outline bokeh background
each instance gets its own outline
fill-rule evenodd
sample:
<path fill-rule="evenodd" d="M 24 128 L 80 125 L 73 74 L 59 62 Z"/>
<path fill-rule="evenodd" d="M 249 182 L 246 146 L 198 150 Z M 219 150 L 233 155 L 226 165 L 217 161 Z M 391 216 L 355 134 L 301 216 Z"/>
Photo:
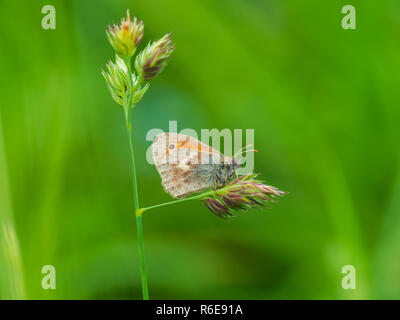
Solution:
<path fill-rule="evenodd" d="M 291 193 L 265 210 L 247 212 L 228 222 L 216 217 L 199 202 L 189 202 L 147 212 L 144 217 L 145 246 L 151 299 L 396 299 L 400 297 L 400 108 L 400 1 L 303 1 L 257 0 L 23 1 L 0 1 L 0 240 L 0 296 L 4 299 L 140 299 L 141 292 L 127 141 L 122 110 L 111 99 L 100 71 L 114 54 L 105 36 L 105 27 L 124 16 L 127 8 L 145 22 L 145 35 L 142 45 L 171 31 L 177 48 L 167 69 L 155 80 L 134 114 L 134 131 L 141 204 L 146 206 L 171 200 L 163 190 L 156 169 L 145 161 L 145 153 L 150 144 L 146 139 L 146 132 L 154 127 L 168 130 L 168 120 L 178 120 L 178 129 L 225 128 L 255 129 L 255 169 L 266 182 Z M 357 14 L 357 30 L 343 30 L 341 8 L 346 4 L 354 4 Z M 56 7 L 56 30 L 43 30 L 41 8 L 49 3 Z M 341 286 L 343 265 L 353 265 L 356 269 L 356 290 L 344 290 Z M 43 265 L 55 265 L 57 290 L 42 290 Z"/>

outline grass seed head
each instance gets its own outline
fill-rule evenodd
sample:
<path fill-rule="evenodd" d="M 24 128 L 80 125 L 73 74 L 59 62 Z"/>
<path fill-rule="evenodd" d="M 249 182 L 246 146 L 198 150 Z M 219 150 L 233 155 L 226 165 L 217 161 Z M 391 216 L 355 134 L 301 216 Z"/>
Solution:
<path fill-rule="evenodd" d="M 235 216 L 235 213 L 255 208 L 260 208 L 265 207 L 268 202 L 274 202 L 277 197 L 281 197 L 287 193 L 274 187 L 266 185 L 261 181 L 256 179 L 257 175 L 255 174 L 249 174 L 237 178 L 224 187 L 216 191 L 217 192 L 213 195 L 202 200 L 208 208 L 215 214 L 223 218 L 229 218 Z"/>

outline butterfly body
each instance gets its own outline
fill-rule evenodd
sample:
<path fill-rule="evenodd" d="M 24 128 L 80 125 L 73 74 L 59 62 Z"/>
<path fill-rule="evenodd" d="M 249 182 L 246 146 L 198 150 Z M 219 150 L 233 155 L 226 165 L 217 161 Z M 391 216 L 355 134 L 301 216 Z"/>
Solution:
<path fill-rule="evenodd" d="M 218 151 L 192 137 L 186 135 L 174 133 L 161 133 L 156 137 L 152 146 L 154 160 L 158 171 L 161 177 L 163 186 L 167 193 L 176 198 L 183 198 L 191 194 L 212 188 L 216 189 L 227 184 L 233 177 L 240 164 L 235 158 L 228 157 L 223 155 Z"/>

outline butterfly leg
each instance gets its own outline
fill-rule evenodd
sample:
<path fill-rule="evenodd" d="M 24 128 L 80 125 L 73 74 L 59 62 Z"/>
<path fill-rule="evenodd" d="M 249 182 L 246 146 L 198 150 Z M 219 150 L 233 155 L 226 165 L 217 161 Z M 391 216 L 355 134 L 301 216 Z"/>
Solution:
<path fill-rule="evenodd" d="M 215 196 L 217 196 L 217 179 L 215 176 L 213 179 L 214 188 Z"/>

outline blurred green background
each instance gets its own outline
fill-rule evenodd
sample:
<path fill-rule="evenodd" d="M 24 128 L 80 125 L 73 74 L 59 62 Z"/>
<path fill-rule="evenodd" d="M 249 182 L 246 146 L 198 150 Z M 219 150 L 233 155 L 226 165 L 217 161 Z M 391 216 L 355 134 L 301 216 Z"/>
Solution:
<path fill-rule="evenodd" d="M 146 139 L 146 132 L 153 128 L 168 129 L 168 120 L 178 120 L 178 129 L 225 128 L 255 128 L 255 169 L 266 182 L 291 193 L 266 210 L 246 212 L 229 222 L 212 215 L 201 202 L 190 202 L 150 211 L 144 215 L 145 246 L 151 299 L 396 299 L 400 297 L 400 124 L 400 1 L 301 1 L 257 0 L 23 1 L 0 1 L 0 240 L 0 298 L 58 299 L 140 299 L 141 291 L 127 141 L 122 111 L 111 98 L 100 71 L 114 54 L 105 36 L 105 27 L 124 16 L 127 8 L 145 22 L 145 35 L 142 45 L 172 30 L 177 49 L 162 76 L 155 80 L 134 113 L 134 132 L 141 205 L 146 206 L 170 200 L 163 190 L 156 169 L 145 161 L 145 153 L 150 144 Z M 357 30 L 343 30 L 341 8 L 346 4 L 354 4 L 357 14 Z M 41 8 L 49 3 L 56 7 L 56 30 L 43 30 Z M 353 265 L 356 269 L 356 290 L 344 290 L 341 286 L 343 265 Z M 55 265 L 57 290 L 42 290 L 43 265 Z"/>

